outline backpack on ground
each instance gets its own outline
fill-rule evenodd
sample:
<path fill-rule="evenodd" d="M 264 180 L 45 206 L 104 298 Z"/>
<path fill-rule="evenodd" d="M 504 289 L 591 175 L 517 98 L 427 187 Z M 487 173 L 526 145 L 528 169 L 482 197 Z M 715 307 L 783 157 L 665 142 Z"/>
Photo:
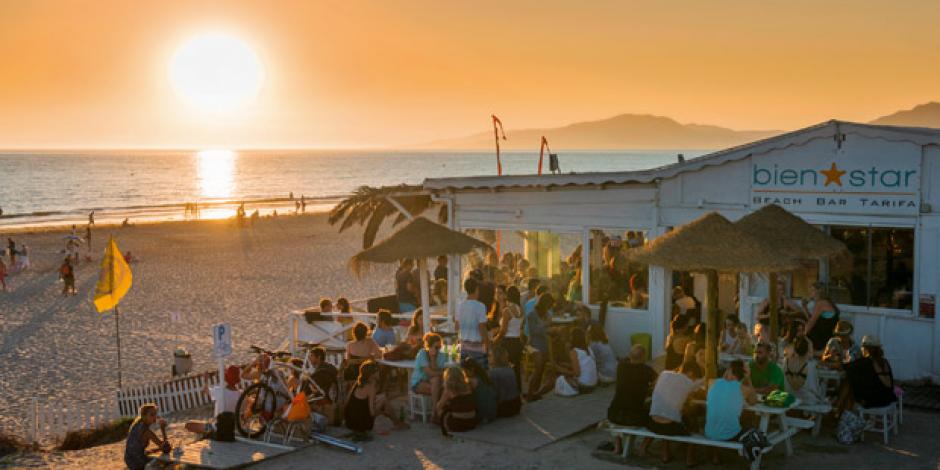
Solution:
<path fill-rule="evenodd" d="M 742 432 L 737 441 L 743 445 L 743 455 L 750 463 L 757 459 L 762 453 L 764 448 L 769 447 L 770 445 L 765 434 L 758 430 L 751 428 Z"/>
<path fill-rule="evenodd" d="M 852 410 L 845 410 L 842 414 L 839 420 L 836 431 L 836 439 L 840 444 L 847 445 L 851 445 L 860 441 L 866 425 L 865 421 L 860 414 Z"/>

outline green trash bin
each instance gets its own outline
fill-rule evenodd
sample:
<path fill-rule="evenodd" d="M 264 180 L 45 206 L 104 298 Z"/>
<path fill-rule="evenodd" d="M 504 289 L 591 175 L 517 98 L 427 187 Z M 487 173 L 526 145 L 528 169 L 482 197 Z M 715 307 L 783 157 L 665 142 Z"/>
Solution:
<path fill-rule="evenodd" d="M 651 360 L 651 349 L 652 339 L 651 334 L 645 333 L 636 333 L 630 336 L 631 342 L 631 347 L 638 344 L 643 346 L 646 350 L 647 354 L 646 360 L 648 361 Z"/>

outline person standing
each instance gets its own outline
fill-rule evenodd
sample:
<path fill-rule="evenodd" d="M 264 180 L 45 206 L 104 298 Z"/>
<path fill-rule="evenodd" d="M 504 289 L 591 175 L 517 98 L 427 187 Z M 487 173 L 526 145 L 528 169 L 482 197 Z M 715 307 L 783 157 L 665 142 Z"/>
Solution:
<path fill-rule="evenodd" d="M 478 300 L 479 292 L 479 284 L 476 279 L 470 277 L 463 284 L 468 297 L 460 304 L 457 311 L 456 324 L 461 346 L 461 361 L 471 358 L 475 360 L 486 369 L 488 364 L 487 355 L 488 347 L 487 312 L 486 307 Z"/>
<path fill-rule="evenodd" d="M 94 215 L 95 211 L 93 210 L 89 213 L 88 220 L 88 225 L 94 225 L 95 223 Z"/>
<path fill-rule="evenodd" d="M 7 291 L 7 287 L 5 282 L 5 278 L 7 274 L 7 270 L 6 266 L 3 262 L 1 258 L 0 260 L 0 287 L 2 287 L 2 291 L 5 292 Z"/>
<path fill-rule="evenodd" d="M 500 318 L 499 328 L 492 342 L 501 344 L 507 354 L 508 360 L 513 369 L 517 386 L 521 388 L 521 379 L 523 348 L 521 336 L 524 317 L 521 306 L 519 289 L 511 285 L 506 291 L 507 301 Z"/>
<path fill-rule="evenodd" d="M 437 256 L 437 265 L 433 273 L 434 280 L 446 280 L 448 271 L 447 262 L 447 256 Z"/>
<path fill-rule="evenodd" d="M 70 258 L 66 257 L 63 263 L 60 267 L 60 278 L 63 282 L 63 296 L 74 295 L 76 292 L 75 286 L 74 269 L 71 264 Z"/>
<path fill-rule="evenodd" d="M 10 264 L 11 266 L 15 265 L 16 249 L 15 251 L 16 246 L 14 240 L 13 242 L 12 238 L 8 238 L 8 253 L 10 257 Z"/>
<path fill-rule="evenodd" d="M 89 223 L 86 227 L 86 240 L 88 251 L 91 252 L 92 248 L 92 233 L 91 229 L 92 223 Z"/>

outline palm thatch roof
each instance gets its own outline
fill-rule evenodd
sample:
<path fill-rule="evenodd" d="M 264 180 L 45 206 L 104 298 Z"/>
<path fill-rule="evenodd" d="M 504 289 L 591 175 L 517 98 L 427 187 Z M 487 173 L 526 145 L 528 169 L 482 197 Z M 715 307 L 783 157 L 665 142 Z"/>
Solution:
<path fill-rule="evenodd" d="M 665 267 L 670 269 L 688 271 L 704 271 L 713 270 L 725 272 L 773 272 L 794 269 L 798 265 L 793 259 L 776 251 L 770 246 L 748 235 L 718 213 L 713 212 L 703 216 L 656 239 L 647 247 L 636 249 L 629 254 L 632 261 Z"/>
<path fill-rule="evenodd" d="M 375 263 L 393 263 L 403 259 L 416 258 L 428 258 L 442 255 L 465 254 L 476 248 L 491 249 L 489 245 L 484 242 L 431 221 L 423 217 L 417 217 L 390 237 L 357 254 L 350 259 L 350 267 L 358 276 L 365 265 Z"/>
<path fill-rule="evenodd" d="M 847 252 L 847 248 L 842 242 L 835 239 L 809 224 L 799 217 L 789 212 L 777 205 L 768 205 L 738 220 L 735 225 L 745 232 L 773 246 L 776 250 L 786 254 L 789 258 L 806 259 L 834 256 Z"/>
<path fill-rule="evenodd" d="M 340 223 L 339 231 L 342 232 L 354 225 L 364 226 L 362 249 L 371 247 L 382 224 L 388 217 L 395 216 L 393 227 L 408 219 L 387 198 L 392 197 L 411 214 L 417 216 L 434 207 L 439 206 L 438 219 L 440 223 L 447 223 L 447 213 L 445 204 L 435 204 L 421 186 L 403 184 L 398 186 L 380 187 L 361 186 L 348 197 L 341 201 L 330 211 L 328 222 L 332 225 Z"/>

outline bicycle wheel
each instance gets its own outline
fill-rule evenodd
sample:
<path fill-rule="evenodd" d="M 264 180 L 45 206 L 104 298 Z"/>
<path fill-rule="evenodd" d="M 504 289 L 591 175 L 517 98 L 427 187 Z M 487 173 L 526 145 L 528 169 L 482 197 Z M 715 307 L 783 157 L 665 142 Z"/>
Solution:
<path fill-rule="evenodd" d="M 255 383 L 247 388 L 240 396 L 236 406 L 236 425 L 240 435 L 250 438 L 258 438 L 265 430 L 267 425 L 274 417 L 276 406 L 276 396 L 274 391 L 267 385 L 263 383 Z"/>

